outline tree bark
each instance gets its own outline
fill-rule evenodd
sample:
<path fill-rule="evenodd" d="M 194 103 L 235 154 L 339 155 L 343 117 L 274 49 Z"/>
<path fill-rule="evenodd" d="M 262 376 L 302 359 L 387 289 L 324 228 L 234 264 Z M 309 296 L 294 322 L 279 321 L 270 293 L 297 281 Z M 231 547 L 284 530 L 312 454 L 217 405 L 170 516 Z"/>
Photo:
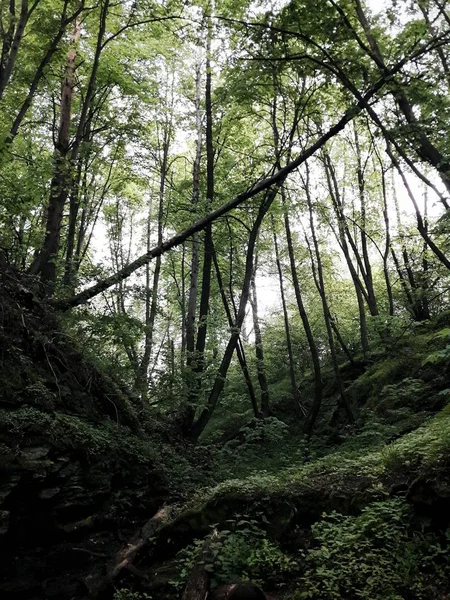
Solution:
<path fill-rule="evenodd" d="M 360 336 L 362 352 L 365 357 L 369 349 L 369 347 L 366 312 L 364 300 L 369 304 L 369 297 L 356 269 L 351 257 L 347 242 L 348 236 L 351 235 L 348 229 L 348 225 L 344 215 L 341 209 L 342 203 L 340 199 L 340 194 L 332 164 L 325 157 L 325 170 L 329 191 L 337 221 L 339 233 L 335 232 L 337 240 L 342 250 L 353 282 L 357 299 L 359 316 Z"/>
<path fill-rule="evenodd" d="M 301 292 L 299 283 L 289 218 L 284 188 L 281 191 L 282 196 L 285 228 L 290 265 L 295 295 L 299 313 L 307 339 L 313 365 L 315 390 L 313 402 L 306 418 L 303 428 L 304 432 L 310 437 L 316 421 L 319 414 L 322 401 L 322 395 L 323 385 L 319 355 L 310 324 L 305 308 Z"/>
<path fill-rule="evenodd" d="M 135 381 L 135 388 L 141 395 L 146 396 L 148 389 L 148 372 L 153 345 L 154 332 L 157 310 L 159 284 L 162 256 L 156 257 L 151 294 L 149 287 L 149 265 L 147 262 L 146 287 L 146 308 L 145 329 L 144 352 L 139 365 L 137 377 Z M 171 137 L 171 124 L 166 122 L 163 134 L 163 144 L 160 168 L 160 174 L 157 231 L 157 242 L 159 246 L 163 241 L 163 224 L 165 204 L 165 193 L 168 163 L 169 152 Z M 147 251 L 150 251 L 150 230 L 147 233 Z"/>
<path fill-rule="evenodd" d="M 311 266 L 322 303 L 323 313 L 330 350 L 331 360 L 335 376 L 339 391 L 340 404 L 345 411 L 349 423 L 353 424 L 355 421 L 354 415 L 345 391 L 340 373 L 336 352 L 331 323 L 329 307 L 325 289 L 325 284 L 321 256 L 315 229 L 312 201 L 309 189 L 309 178 L 307 173 L 307 186 L 305 190 L 309 213 L 310 226 L 316 261 L 316 266 L 311 253 Z"/>
<path fill-rule="evenodd" d="M 253 260 L 255 247 L 258 234 L 261 224 L 265 215 L 269 209 L 278 191 L 279 186 L 275 186 L 272 190 L 268 191 L 260 206 L 257 217 L 250 233 L 246 256 L 245 272 L 238 312 L 230 338 L 226 348 L 212 389 L 208 397 L 207 405 L 202 411 L 198 419 L 194 424 L 190 433 L 193 440 L 197 440 L 208 423 L 211 416 L 217 404 L 224 386 L 228 370 L 240 333 L 245 316 L 246 309 L 250 291 L 250 284 L 253 268 Z"/>
<path fill-rule="evenodd" d="M 20 14 L 17 20 L 15 12 L 15 4 L 14 0 L 10 0 L 9 4 L 10 10 L 9 29 L 2 34 L 3 39 L 0 63 L 0 100 L 1 100 L 11 77 L 25 29 L 28 21 L 32 13 L 39 3 L 40 0 L 35 1 L 29 10 L 29 0 L 22 0 Z"/>
<path fill-rule="evenodd" d="M 261 414 L 263 418 L 267 418 L 269 415 L 270 400 L 268 383 L 266 375 L 264 356 L 264 351 L 262 337 L 259 320 L 256 281 L 256 274 L 258 258 L 259 257 L 255 256 L 253 267 L 250 280 L 250 288 L 249 299 L 252 310 L 255 344 L 255 351 L 257 363 L 257 375 L 261 393 L 261 400 L 260 404 L 261 408 Z"/>
<path fill-rule="evenodd" d="M 258 419 L 261 415 L 256 398 L 254 387 L 251 378 L 246 360 L 244 346 L 243 346 L 241 337 L 239 337 L 238 343 L 236 349 L 237 356 L 245 380 L 254 414 Z M 234 327 L 234 320 L 226 296 L 225 291 L 216 253 L 214 248 L 213 255 L 213 259 L 219 290 L 224 308 L 230 328 Z"/>
<path fill-rule="evenodd" d="M 186 335 L 187 364 L 190 366 L 194 358 L 195 346 L 195 330 L 198 282 L 199 266 L 200 259 L 199 254 L 199 238 L 197 230 L 192 237 L 192 253 L 189 292 L 186 321 L 185 327 Z M 203 138 L 202 131 L 201 102 L 201 67 L 198 63 L 196 70 L 196 96 L 195 101 L 196 123 L 197 134 L 196 149 L 193 168 L 193 179 L 192 202 L 194 208 L 198 206 L 200 186 L 200 174 L 202 143 Z"/>
<path fill-rule="evenodd" d="M 437 170 L 446 188 L 450 193 L 450 163 L 440 151 L 432 142 L 426 134 L 414 113 L 412 105 L 401 86 L 397 85 L 392 93 L 396 102 L 398 107 L 413 131 L 417 154 L 423 160 L 427 162 Z M 358 19 L 363 29 L 370 48 L 369 55 L 376 64 L 381 74 L 385 73 L 387 69 L 381 50 L 371 28 L 360 0 L 354 0 Z M 369 49 L 362 44 L 362 46 L 367 52 Z"/>
<path fill-rule="evenodd" d="M 278 243 L 274 221 L 272 216 L 272 224 L 274 244 L 276 265 L 279 279 L 280 293 L 281 297 L 287 349 L 288 353 L 289 371 L 291 391 L 292 398 L 297 405 L 300 405 L 300 400 L 299 393 L 296 381 L 295 368 L 295 364 L 293 355 L 292 342 L 290 330 L 289 318 L 286 301 L 285 294 L 282 268 L 280 258 Z"/>
<path fill-rule="evenodd" d="M 171 515 L 171 508 L 167 506 L 161 509 L 141 528 L 136 533 L 105 567 L 105 571 L 102 569 L 94 572 L 85 580 L 85 584 L 88 590 L 90 598 L 98 598 L 102 592 L 104 592 L 120 573 L 124 569 L 131 565 L 137 553 L 150 542 L 160 529 L 170 521 Z"/>
<path fill-rule="evenodd" d="M 60 116 L 57 140 L 55 145 L 54 172 L 51 184 L 51 190 L 49 203 L 47 211 L 46 228 L 44 242 L 41 250 L 30 268 L 32 274 L 41 274 L 43 280 L 48 286 L 48 293 L 52 296 L 56 279 L 56 263 L 60 242 L 60 235 L 61 225 L 65 203 L 67 198 L 71 166 L 69 154 L 70 129 L 75 78 L 77 50 L 81 32 L 81 19 L 76 19 L 70 42 L 70 46 L 67 58 L 61 96 Z"/>
<path fill-rule="evenodd" d="M 202 375 L 205 369 L 205 353 L 211 285 L 211 278 L 213 251 L 212 224 L 207 223 L 204 234 L 204 246 L 202 276 L 202 286 L 201 290 L 197 334 L 194 371 L 195 375 L 194 382 L 194 392 L 200 390 L 202 382 Z M 211 19 L 208 18 L 206 49 L 206 76 L 205 99 L 206 125 L 205 139 L 207 164 L 206 169 L 206 205 L 209 212 L 214 203 L 214 156 L 212 122 L 212 104 L 211 93 L 212 83 L 211 60 Z"/>
<path fill-rule="evenodd" d="M 38 67 L 35 72 L 27 94 L 16 116 L 6 139 L 6 144 L 10 145 L 16 136 L 23 121 L 30 107 L 41 80 L 44 75 L 46 68 L 57 50 L 60 42 L 65 33 L 68 26 L 72 23 L 77 20 L 84 7 L 83 2 L 74 13 L 68 17 L 66 16 L 69 0 L 64 0 L 63 9 L 61 15 L 60 25 Z"/>

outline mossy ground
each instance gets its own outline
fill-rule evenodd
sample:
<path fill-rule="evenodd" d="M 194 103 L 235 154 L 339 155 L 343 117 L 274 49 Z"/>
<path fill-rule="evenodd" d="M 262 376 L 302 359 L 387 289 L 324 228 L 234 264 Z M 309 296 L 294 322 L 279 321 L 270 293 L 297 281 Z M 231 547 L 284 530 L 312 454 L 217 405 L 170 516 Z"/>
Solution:
<path fill-rule="evenodd" d="M 446 337 L 438 334 L 443 323 L 426 325 L 399 338 L 392 347 L 382 347 L 357 367 L 343 364 L 341 369 L 358 421 L 350 428 L 341 418 L 332 419 L 338 405 L 330 372 L 321 418 L 311 441 L 301 435 L 301 413 L 290 402 L 286 381 L 272 382 L 272 416 L 264 422 L 252 418 L 242 391 L 231 384 L 200 445 L 195 448 L 183 442 L 175 423 L 146 409 L 125 388 L 87 360 L 75 341 L 59 326 L 56 315 L 41 306 L 33 291 L 13 276 L 4 274 L 0 298 L 3 394 L 0 400 L 0 443 L 3 480 L 0 490 L 0 535 L 5 548 L 20 561 L 3 561 L 2 597 L 58 598 L 79 596 L 78 583 L 105 556 L 109 556 L 164 502 L 175 504 L 175 518 L 137 558 L 137 566 L 150 580 L 127 573 L 116 582 L 140 596 L 147 592 L 155 598 L 177 598 L 183 566 L 177 553 L 208 534 L 213 524 L 221 530 L 227 552 L 218 551 L 212 574 L 254 576 L 281 598 L 385 598 L 413 600 L 445 598 L 449 592 L 448 507 L 450 500 L 450 373 Z M 307 378 L 303 391 L 311 389 Z M 74 566 L 67 576 L 66 564 Z"/>

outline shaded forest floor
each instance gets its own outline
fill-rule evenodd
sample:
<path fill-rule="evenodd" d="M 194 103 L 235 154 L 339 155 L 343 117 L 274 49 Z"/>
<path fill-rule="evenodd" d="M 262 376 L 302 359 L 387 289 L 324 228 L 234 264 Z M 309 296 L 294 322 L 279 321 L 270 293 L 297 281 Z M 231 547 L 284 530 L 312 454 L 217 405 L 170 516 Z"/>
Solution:
<path fill-rule="evenodd" d="M 174 421 L 143 408 L 121 385 L 84 359 L 83 349 L 59 325 L 57 317 L 42 305 L 32 282 L 3 271 L 0 290 L 1 356 L 0 443 L 1 447 L 0 522 L 1 565 L 0 588 L 1 598 L 87 598 L 91 574 L 104 574 L 113 557 L 160 507 L 170 505 L 170 517 L 142 547 L 129 568 L 121 569 L 100 596 L 118 600 L 180 598 L 183 584 L 196 563 L 204 541 L 214 526 L 218 533 L 208 568 L 213 584 L 239 577 L 260 582 L 275 598 L 446 598 L 450 592 L 449 528 L 450 514 L 450 378 L 447 317 L 416 327 L 394 342 L 386 343 L 362 366 L 342 365 L 342 372 L 359 421 L 350 429 L 336 412 L 335 389 L 330 375 L 323 414 L 314 437 L 309 443 L 300 434 L 301 415 L 286 396 L 273 390 L 273 415 L 264 423 L 250 418 L 248 413 L 233 406 L 233 393 L 225 397 L 201 444 L 195 448 L 183 441 Z M 308 381 L 304 381 L 304 396 L 308 397 Z"/>

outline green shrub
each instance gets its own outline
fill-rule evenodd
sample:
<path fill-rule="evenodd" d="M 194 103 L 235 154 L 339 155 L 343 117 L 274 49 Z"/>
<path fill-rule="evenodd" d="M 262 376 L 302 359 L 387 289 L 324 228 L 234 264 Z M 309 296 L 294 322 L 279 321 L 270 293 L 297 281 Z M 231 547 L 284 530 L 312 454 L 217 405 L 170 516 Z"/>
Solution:
<path fill-rule="evenodd" d="M 315 544 L 306 556 L 307 568 L 301 580 L 300 589 L 295 596 L 298 600 L 306 598 L 331 600 L 344 598 L 348 599 L 395 600 L 405 598 L 426 598 L 426 579 L 429 574 L 435 579 L 444 579 L 448 563 L 448 555 L 443 565 L 440 557 L 446 552 L 435 539 L 427 539 L 423 535 L 411 533 L 411 510 L 403 499 L 391 499 L 374 503 L 365 508 L 359 516 L 344 516 L 335 512 L 325 516 L 312 529 Z"/>
<path fill-rule="evenodd" d="M 213 586 L 217 584 L 239 579 L 250 580 L 260 584 L 269 580 L 278 580 L 282 575 L 295 569 L 297 564 L 288 556 L 283 553 L 278 546 L 269 539 L 263 525 L 266 520 L 264 516 L 258 515 L 258 520 L 247 515 L 236 515 L 233 519 L 227 520 L 228 528 L 217 532 L 213 539 L 209 543 L 208 557 L 204 568 L 211 573 Z M 205 540 L 196 540 L 192 544 L 181 552 L 179 556 L 179 577 L 171 583 L 180 588 L 196 562 L 200 560 Z"/>

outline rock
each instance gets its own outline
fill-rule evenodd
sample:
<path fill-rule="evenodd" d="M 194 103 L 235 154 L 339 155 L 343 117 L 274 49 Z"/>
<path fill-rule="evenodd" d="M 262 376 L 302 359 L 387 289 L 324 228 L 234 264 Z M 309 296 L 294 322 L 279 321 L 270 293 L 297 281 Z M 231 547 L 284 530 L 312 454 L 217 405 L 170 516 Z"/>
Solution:
<path fill-rule="evenodd" d="M 14 475 L 10 476 L 8 482 L 3 483 L 0 487 L 0 507 L 15 488 L 20 479 L 20 475 Z"/>
<path fill-rule="evenodd" d="M 10 513 L 11 512 L 2 510 L 1 512 L 0 510 L 0 535 L 4 535 L 8 532 L 9 524 Z"/>
<path fill-rule="evenodd" d="M 50 447 L 44 446 L 35 447 L 23 448 L 21 452 L 20 458 L 28 462 L 33 462 L 41 459 L 48 456 L 50 451 Z"/>
<path fill-rule="evenodd" d="M 90 516 L 74 523 L 69 523 L 62 525 L 58 525 L 58 529 L 59 528 L 67 533 L 72 533 L 80 529 L 87 528 L 92 528 L 94 524 L 94 516 Z"/>
<path fill-rule="evenodd" d="M 42 490 L 39 494 L 39 498 L 44 499 L 50 499 L 57 495 L 59 492 L 60 494 L 61 488 L 49 488 Z"/>

